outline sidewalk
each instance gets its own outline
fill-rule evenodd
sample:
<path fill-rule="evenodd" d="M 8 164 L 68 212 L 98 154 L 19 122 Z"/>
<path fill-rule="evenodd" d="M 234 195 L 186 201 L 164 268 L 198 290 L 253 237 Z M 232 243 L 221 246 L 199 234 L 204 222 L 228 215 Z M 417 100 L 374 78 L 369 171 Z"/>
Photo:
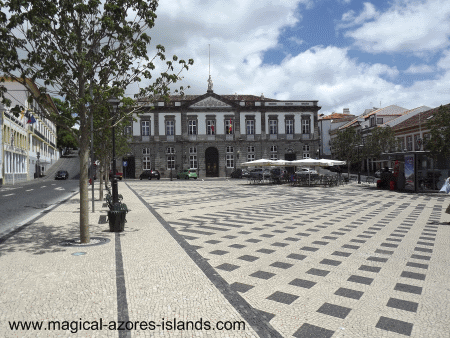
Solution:
<path fill-rule="evenodd" d="M 106 219 L 107 209 L 102 201 L 95 201 L 95 213 L 89 213 L 91 237 L 110 239 L 109 243 L 93 246 L 62 246 L 62 242 L 79 238 L 79 194 L 58 206 L 0 244 L 1 283 L 0 302 L 0 331 L 2 337 L 192 337 L 258 337 L 255 331 L 224 296 L 161 223 L 131 190 L 122 181 L 118 187 L 129 209 L 125 232 L 120 234 L 110 233 L 108 223 L 98 224 Z M 105 327 L 109 322 L 119 320 L 137 322 L 155 321 L 155 330 L 133 330 L 129 332 L 113 330 L 80 330 L 79 326 L 85 321 L 89 321 L 88 327 L 94 328 L 93 321 L 101 321 Z M 218 321 L 245 322 L 245 330 L 215 331 L 205 331 L 205 321 L 209 321 L 213 328 Z M 8 321 L 44 321 L 42 330 L 10 330 Z M 202 320 L 203 330 L 168 330 L 169 320 L 173 323 L 175 318 L 179 326 L 181 321 L 191 321 L 199 327 Z M 46 331 L 48 321 L 58 321 L 68 330 Z M 78 252 L 84 252 L 84 255 L 74 256 Z M 165 324 L 166 330 L 159 326 Z"/>

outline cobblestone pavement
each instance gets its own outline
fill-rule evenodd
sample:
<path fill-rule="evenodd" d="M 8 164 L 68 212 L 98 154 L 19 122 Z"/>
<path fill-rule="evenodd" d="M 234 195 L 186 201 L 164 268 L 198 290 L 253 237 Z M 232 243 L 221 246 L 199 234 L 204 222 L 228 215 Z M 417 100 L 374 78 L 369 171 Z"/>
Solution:
<path fill-rule="evenodd" d="M 439 194 L 417 194 L 378 190 L 373 186 L 352 184 L 332 188 L 250 185 L 241 180 L 219 181 L 128 181 L 127 185 L 135 192 L 158 219 L 188 242 L 185 250 L 194 250 L 212 266 L 220 277 L 228 283 L 227 287 L 242 296 L 242 302 L 249 304 L 284 337 L 306 338 L 345 337 L 449 337 L 450 327 L 450 251 L 450 216 L 444 213 L 450 197 Z"/>

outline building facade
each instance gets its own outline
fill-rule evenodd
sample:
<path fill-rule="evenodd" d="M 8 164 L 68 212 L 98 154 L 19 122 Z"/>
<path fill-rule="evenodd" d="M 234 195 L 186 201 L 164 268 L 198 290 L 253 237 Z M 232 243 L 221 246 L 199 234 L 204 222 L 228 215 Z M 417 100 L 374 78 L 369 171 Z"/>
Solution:
<path fill-rule="evenodd" d="M 320 109 L 316 101 L 283 101 L 250 95 L 220 95 L 213 93 L 211 84 L 206 94 L 202 95 L 172 96 L 169 102 L 158 102 L 154 104 L 147 104 L 145 113 L 133 117 L 131 147 L 132 153 L 123 158 L 127 161 L 126 177 L 138 177 L 143 170 L 156 169 L 165 177 L 175 176 L 178 171 L 184 169 L 197 169 L 199 177 L 226 177 L 235 169 L 240 167 L 241 163 L 262 158 L 294 160 L 304 158 L 316 158 L 319 154 L 318 113 Z"/>
<path fill-rule="evenodd" d="M 7 89 L 5 97 L 12 101 L 9 107 L 0 104 L 0 184 L 13 184 L 33 179 L 40 175 L 45 175 L 45 171 L 59 158 L 59 153 L 56 147 L 57 134 L 55 124 L 43 117 L 44 109 L 56 109 L 51 99 L 47 97 L 48 104 L 45 108 L 34 99 L 39 94 L 39 90 L 35 84 L 27 79 L 26 85 L 7 79 L 3 84 Z"/>

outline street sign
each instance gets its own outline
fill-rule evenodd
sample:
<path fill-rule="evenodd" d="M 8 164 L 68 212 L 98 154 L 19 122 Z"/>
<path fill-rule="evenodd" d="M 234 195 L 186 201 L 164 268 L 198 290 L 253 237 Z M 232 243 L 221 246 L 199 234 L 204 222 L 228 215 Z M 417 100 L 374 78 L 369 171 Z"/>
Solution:
<path fill-rule="evenodd" d="M 123 167 L 127 167 L 127 161 L 123 161 Z"/>

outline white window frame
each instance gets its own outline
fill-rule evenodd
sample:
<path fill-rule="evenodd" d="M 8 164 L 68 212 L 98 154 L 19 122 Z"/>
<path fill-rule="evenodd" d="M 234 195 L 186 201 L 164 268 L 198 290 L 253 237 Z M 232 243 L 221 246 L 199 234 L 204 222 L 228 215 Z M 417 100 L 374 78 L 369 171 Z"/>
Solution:
<path fill-rule="evenodd" d="M 254 161 L 255 159 L 255 154 L 253 153 L 248 153 L 247 156 L 247 161 Z"/>
<path fill-rule="evenodd" d="M 270 135 L 274 135 L 278 134 L 278 121 L 275 119 L 269 119 L 269 133 Z"/>
<path fill-rule="evenodd" d="M 225 134 L 230 135 L 234 134 L 234 128 L 233 124 L 234 124 L 232 119 L 225 119 Z M 230 129 L 230 124 L 231 126 L 231 132 Z"/>
<path fill-rule="evenodd" d="M 188 123 L 188 134 L 191 135 L 197 135 L 197 120 L 189 120 Z"/>
<path fill-rule="evenodd" d="M 150 155 L 150 148 L 143 148 L 142 150 L 142 154 L 145 155 Z"/>
<path fill-rule="evenodd" d="M 150 134 L 150 121 L 148 120 L 143 120 L 145 121 L 141 121 L 141 136 L 149 136 Z"/>
<path fill-rule="evenodd" d="M 311 124 L 311 120 L 309 119 L 303 119 L 302 122 L 302 134 L 310 134 L 311 132 L 311 127 L 310 129 Z"/>
<path fill-rule="evenodd" d="M 196 154 L 191 154 L 189 157 L 190 169 L 198 169 L 198 165 L 197 156 Z"/>
<path fill-rule="evenodd" d="M 294 120 L 290 119 L 286 119 L 288 120 L 285 120 L 286 131 L 284 132 L 287 134 L 294 134 Z"/>
<path fill-rule="evenodd" d="M 255 151 L 255 146 L 248 146 L 247 148 L 247 152 L 250 153 L 254 153 Z"/>
<path fill-rule="evenodd" d="M 207 131 L 207 135 L 215 135 L 216 132 L 215 127 L 215 120 L 207 120 L 206 123 Z"/>
<path fill-rule="evenodd" d="M 246 135 L 255 135 L 255 120 L 251 119 L 247 120 L 246 121 Z"/>
<path fill-rule="evenodd" d="M 143 156 L 143 170 L 150 170 L 151 168 L 151 157 L 149 156 Z"/>
<path fill-rule="evenodd" d="M 234 154 L 230 153 L 227 153 L 226 156 L 226 164 L 227 168 L 234 168 Z"/>
<path fill-rule="evenodd" d="M 167 136 L 171 136 L 175 135 L 175 121 L 173 120 L 166 120 L 166 134 Z"/>

